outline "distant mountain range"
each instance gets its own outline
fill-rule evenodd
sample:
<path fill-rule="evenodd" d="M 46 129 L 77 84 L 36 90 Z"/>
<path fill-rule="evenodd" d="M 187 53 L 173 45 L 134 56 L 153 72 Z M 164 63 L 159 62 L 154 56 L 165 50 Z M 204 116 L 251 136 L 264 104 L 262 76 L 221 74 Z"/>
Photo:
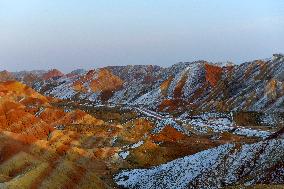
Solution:
<path fill-rule="evenodd" d="M 284 112 L 284 56 L 281 54 L 274 54 L 273 57 L 265 60 L 256 60 L 238 65 L 230 63 L 224 63 L 218 64 L 202 61 L 179 63 L 167 68 L 151 65 L 113 66 L 86 71 L 81 69 L 65 74 L 56 69 L 48 71 L 27 71 L 11 73 L 3 70 L 0 74 L 0 80 L 18 80 L 30 86 L 39 92 L 46 95 L 62 99 L 71 99 L 75 101 L 91 101 L 97 104 L 116 104 L 141 105 L 154 110 L 176 112 L 190 111 L 197 112 L 210 112 L 215 111 L 219 112 L 238 111 Z"/>

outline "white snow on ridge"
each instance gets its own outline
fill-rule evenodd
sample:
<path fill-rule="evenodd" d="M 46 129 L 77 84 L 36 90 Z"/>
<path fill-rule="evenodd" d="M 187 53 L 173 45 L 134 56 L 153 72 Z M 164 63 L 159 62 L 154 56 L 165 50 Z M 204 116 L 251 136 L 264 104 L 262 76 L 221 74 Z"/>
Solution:
<path fill-rule="evenodd" d="M 158 88 L 143 95 L 134 101 L 135 102 L 130 103 L 130 105 L 134 105 L 138 104 L 138 105 L 142 104 L 144 105 L 148 105 L 150 108 L 155 106 L 155 105 L 159 103 L 162 97 L 161 89 L 159 88 Z"/>
<path fill-rule="evenodd" d="M 228 132 L 234 130 L 233 133 L 234 134 L 243 136 L 252 137 L 267 138 L 270 134 L 271 136 L 271 132 L 267 131 L 261 130 L 252 129 L 238 126 L 235 126 L 233 122 L 229 118 L 223 117 L 218 117 L 217 115 L 211 114 L 203 114 L 205 115 L 200 115 L 200 118 L 188 119 L 185 120 L 186 123 L 190 125 L 195 129 L 199 131 L 207 132 L 207 130 L 201 128 L 209 128 L 213 130 L 213 132 L 219 133 L 220 132 Z"/>
<path fill-rule="evenodd" d="M 158 120 L 155 128 L 154 128 L 152 132 L 153 134 L 160 133 L 166 126 L 170 126 L 174 128 L 178 131 L 182 132 L 182 133 L 190 135 L 190 134 L 186 132 L 184 128 L 180 125 L 172 118 L 166 118 L 164 119 L 163 119 L 159 121 Z"/>
<path fill-rule="evenodd" d="M 59 88 L 54 88 L 54 90 L 53 90 L 49 93 L 55 97 L 62 99 L 69 99 L 73 97 L 75 94 L 76 96 L 76 92 L 72 89 L 68 87 L 63 88 L 61 87 L 57 87 Z"/>
<path fill-rule="evenodd" d="M 240 128 L 236 129 L 233 133 L 233 134 L 245 136 L 250 137 L 257 137 L 265 139 L 265 138 L 269 137 L 272 133 L 267 131 L 256 130 L 244 128 Z"/>
<path fill-rule="evenodd" d="M 204 73 L 203 66 L 202 64 L 192 64 L 185 70 L 188 71 L 188 76 L 185 85 L 183 87 L 183 92 L 185 93 L 182 95 L 186 98 L 193 94 L 193 92 L 197 90 L 202 84 L 200 83 L 203 77 L 202 77 Z"/>
<path fill-rule="evenodd" d="M 115 176 L 115 180 L 118 185 L 128 188 L 133 188 L 142 189 L 146 188 L 181 189 L 186 188 L 189 182 L 200 175 L 203 171 L 210 168 L 212 169 L 217 165 L 213 165 L 218 159 L 226 154 L 233 146 L 232 144 L 227 144 L 216 148 L 200 152 L 191 156 L 184 157 L 162 165 L 158 167 L 154 167 L 150 169 L 137 169 L 129 171 L 124 171 Z"/>
<path fill-rule="evenodd" d="M 139 141 L 136 143 L 129 145 L 124 146 L 123 149 L 127 150 L 132 149 L 138 148 L 139 147 L 144 144 L 144 141 L 140 140 L 142 141 Z"/>
<path fill-rule="evenodd" d="M 40 109 L 35 113 L 35 117 L 39 117 L 45 110 L 45 108 L 44 107 L 40 107 Z"/>
<path fill-rule="evenodd" d="M 62 83 L 64 80 L 64 84 L 54 87 L 50 92 L 49 90 L 48 95 L 51 95 L 57 98 L 64 99 L 69 99 L 73 97 L 77 92 L 74 90 L 72 84 L 73 86 L 73 80 L 68 78 L 63 77 L 65 78 L 60 78 L 60 82 L 62 79 Z"/>
<path fill-rule="evenodd" d="M 144 144 L 144 141 L 140 141 L 130 146 L 131 149 L 134 149 L 139 147 Z"/>
<path fill-rule="evenodd" d="M 121 151 L 123 152 L 119 152 L 118 154 L 122 159 L 126 159 L 130 153 L 129 151 Z"/>
<path fill-rule="evenodd" d="M 163 189 L 179 189 L 192 188 L 196 189 L 203 188 L 217 189 L 229 185 L 244 183 L 247 185 L 252 185 L 257 183 L 266 182 L 265 178 L 271 178 L 276 183 L 282 183 L 282 177 L 273 171 L 276 165 L 281 167 L 284 156 L 284 139 L 278 139 L 276 140 L 271 140 L 263 141 L 253 144 L 246 144 L 241 146 L 237 146 L 233 144 L 227 144 L 178 159 L 165 164 L 147 169 L 136 169 L 127 171 L 127 170 L 121 172 L 114 176 L 114 179 L 118 185 L 125 188 L 136 189 L 152 188 Z"/>

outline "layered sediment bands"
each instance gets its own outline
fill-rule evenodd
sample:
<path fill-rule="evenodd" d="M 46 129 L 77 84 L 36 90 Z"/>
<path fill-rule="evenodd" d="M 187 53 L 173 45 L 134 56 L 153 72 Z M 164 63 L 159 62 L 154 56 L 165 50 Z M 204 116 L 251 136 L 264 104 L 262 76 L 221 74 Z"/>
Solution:
<path fill-rule="evenodd" d="M 212 87 L 215 87 L 222 78 L 223 71 L 222 67 L 208 64 L 205 64 L 206 77 L 206 81 L 208 81 Z"/>
<path fill-rule="evenodd" d="M 62 77 L 64 74 L 58 70 L 56 69 L 54 69 L 47 72 L 48 73 L 43 74 L 42 78 L 45 80 L 49 80 L 50 79 Z"/>
<path fill-rule="evenodd" d="M 79 78 L 74 84 L 74 88 L 77 90 L 81 90 L 86 91 L 90 88 L 93 92 L 106 91 L 110 91 L 114 90 L 114 91 L 123 86 L 123 81 L 118 77 L 112 74 L 111 72 L 106 69 L 101 69 L 99 70 L 90 70 L 86 75 Z M 85 84 L 88 83 L 88 86 Z"/>
<path fill-rule="evenodd" d="M 0 82 L 5 81 L 15 80 L 15 78 L 12 73 L 11 73 L 6 70 L 2 71 L 0 73 Z"/>
<path fill-rule="evenodd" d="M 99 177 L 106 173 L 106 165 L 95 157 L 92 153 L 75 146 L 73 143 L 79 139 L 74 133 L 65 133 L 59 139 L 57 134 L 53 133 L 49 140 L 34 140 L 29 143 L 23 143 L 24 140 L 21 135 L 17 136 L 8 132 L 0 134 L 1 145 L 1 154 L 5 154 L 5 156 L 0 155 L 4 161 L 0 164 L 1 176 L 1 187 L 6 188 L 77 188 L 98 188 L 107 188 L 106 186 Z"/>

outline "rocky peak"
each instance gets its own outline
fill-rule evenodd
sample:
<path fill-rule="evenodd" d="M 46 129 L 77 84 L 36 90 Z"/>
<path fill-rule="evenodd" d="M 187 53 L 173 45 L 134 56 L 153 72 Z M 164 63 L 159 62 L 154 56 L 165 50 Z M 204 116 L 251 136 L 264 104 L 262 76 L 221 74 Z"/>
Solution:
<path fill-rule="evenodd" d="M 222 78 L 223 71 L 222 67 L 217 66 L 219 65 L 205 64 L 205 69 L 206 73 L 205 78 L 206 76 L 206 81 L 208 81 L 212 87 L 215 87 Z"/>
<path fill-rule="evenodd" d="M 0 73 L 0 81 L 4 81 L 15 80 L 14 76 L 11 74 L 13 73 L 11 73 L 6 70 L 2 71 Z"/>
<path fill-rule="evenodd" d="M 273 54 L 272 59 L 274 61 L 284 61 L 284 54 L 280 53 L 276 54 Z"/>
<path fill-rule="evenodd" d="M 52 78 L 62 77 L 64 74 L 58 70 L 57 69 L 54 69 L 50 70 L 46 73 L 43 75 L 43 79 L 45 80 L 54 79 Z"/>

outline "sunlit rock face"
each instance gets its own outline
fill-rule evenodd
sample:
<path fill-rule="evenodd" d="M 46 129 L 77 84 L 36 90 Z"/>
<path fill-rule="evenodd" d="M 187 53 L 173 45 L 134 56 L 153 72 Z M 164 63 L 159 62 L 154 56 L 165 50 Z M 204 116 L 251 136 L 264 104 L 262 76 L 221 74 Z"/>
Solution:
<path fill-rule="evenodd" d="M 51 70 L 46 73 L 42 76 L 44 80 L 48 80 L 54 78 L 62 77 L 64 74 L 58 70 L 56 69 L 52 69 L 54 70 Z"/>
<path fill-rule="evenodd" d="M 208 81 L 212 87 L 215 87 L 222 78 L 223 71 L 222 67 L 217 66 L 213 65 L 206 64 L 205 66 L 206 74 L 206 81 Z"/>

